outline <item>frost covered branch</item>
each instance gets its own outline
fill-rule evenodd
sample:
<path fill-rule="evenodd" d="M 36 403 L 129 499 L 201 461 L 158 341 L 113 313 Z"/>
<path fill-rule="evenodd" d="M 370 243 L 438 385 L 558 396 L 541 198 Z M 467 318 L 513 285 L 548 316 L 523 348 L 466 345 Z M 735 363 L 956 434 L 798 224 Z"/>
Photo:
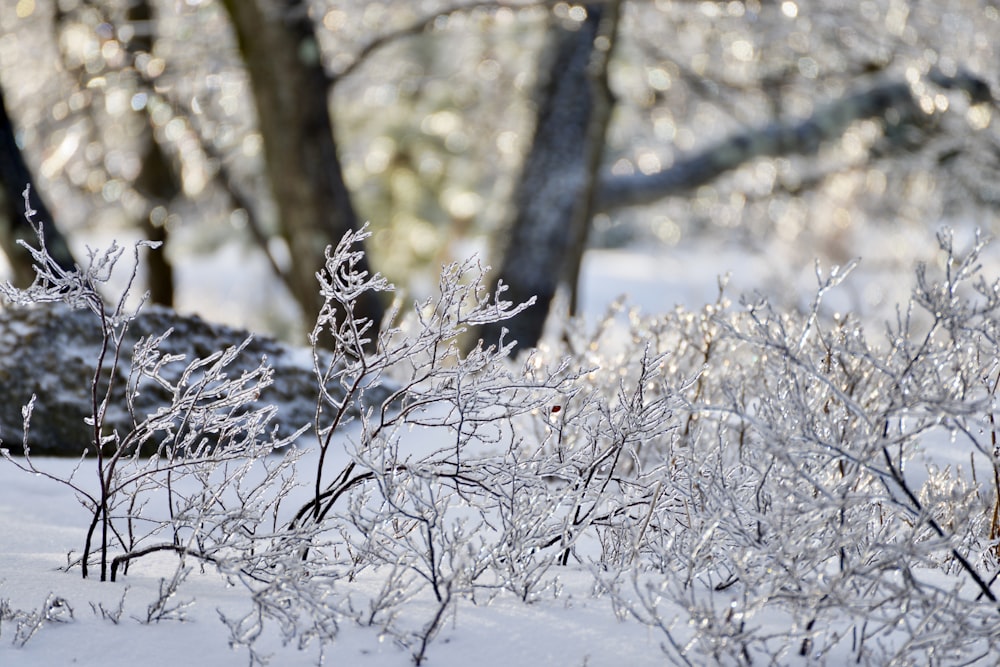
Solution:
<path fill-rule="evenodd" d="M 95 376 L 94 443 L 68 478 L 49 475 L 31 453 L 6 460 L 69 486 L 87 507 L 97 548 L 86 547 L 80 566 L 110 565 L 112 579 L 149 554 L 174 553 L 179 563 L 144 613 L 146 621 L 183 617 L 188 601 L 180 593 L 195 561 L 247 591 L 248 610 L 223 616 L 232 644 L 246 648 L 252 664 L 265 664 L 260 638 L 276 633 L 283 642 L 324 653 L 346 622 L 372 628 L 423 664 L 461 605 L 507 597 L 529 603 L 561 595 L 564 572 L 590 572 L 595 595 L 610 599 L 617 615 L 647 625 L 660 637 L 667 661 L 682 664 L 852 660 L 863 664 L 912 663 L 933 649 L 942 661 L 962 662 L 1000 649 L 1000 616 L 996 604 L 1000 462 L 995 414 L 1000 285 L 982 277 L 981 240 L 962 253 L 948 233 L 941 234 L 942 270 L 918 269 L 911 301 L 875 337 L 853 316 L 831 315 L 825 303 L 851 270 L 817 271 L 816 295 L 803 311 L 783 309 L 761 297 L 734 305 L 724 294 L 696 313 L 680 309 L 647 319 L 630 312 L 624 337 L 618 308 L 594 328 L 572 323 L 564 340 L 509 360 L 507 344 L 465 346 L 463 338 L 484 322 L 499 323 L 525 306 L 503 302 L 486 288 L 485 270 L 472 260 L 445 268 L 437 295 L 405 309 L 398 303 L 382 328 L 351 314 L 362 293 L 392 289 L 382 277 L 362 271 L 357 246 L 364 229 L 330 250 L 318 284 L 325 303 L 312 334 L 316 406 L 311 433 L 292 442 L 275 437 L 271 409 L 252 401 L 274 378 L 266 363 L 236 374 L 228 371 L 247 348 L 237 344 L 188 362 L 160 351 L 168 332 L 135 345 L 127 377 Z M 120 381 L 129 398 L 154 385 L 172 397 L 163 409 L 144 414 L 135 401 L 112 402 L 105 386 Z M 123 353 L 118 333 L 131 319 L 95 310 L 106 330 L 108 358 Z M 38 298 L 59 298 L 59 284 L 87 284 L 52 272 Z M 128 429 L 105 427 L 113 409 L 129 413 Z M 65 289 L 84 305 L 97 293 Z"/>

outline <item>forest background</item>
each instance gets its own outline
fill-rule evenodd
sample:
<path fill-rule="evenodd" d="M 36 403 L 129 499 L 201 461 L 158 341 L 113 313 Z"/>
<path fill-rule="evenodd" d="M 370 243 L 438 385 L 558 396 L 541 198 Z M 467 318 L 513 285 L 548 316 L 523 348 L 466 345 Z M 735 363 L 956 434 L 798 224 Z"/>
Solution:
<path fill-rule="evenodd" d="M 987 2 L 956 0 L 928 5 L 897 0 L 854 2 L 557 2 L 185 1 L 5 0 L 0 22 L 0 83 L 9 116 L 0 172 L 5 197 L 0 241 L 21 284 L 31 281 L 30 257 L 14 241 L 32 235 L 23 220 L 22 188 L 30 178 L 49 234 L 66 238 L 65 264 L 84 255 L 85 242 L 116 237 L 166 241 L 162 251 L 148 253 L 143 273 L 153 301 L 301 341 L 319 307 L 314 280 L 326 247 L 366 220 L 374 233 L 366 246 L 372 267 L 415 296 L 428 294 L 442 264 L 479 252 L 516 303 L 536 296 L 539 304 L 506 325 L 524 347 L 536 343 L 555 295 L 561 312 L 575 312 L 580 263 L 586 246 L 683 249 L 699 238 L 808 265 L 816 258 L 838 264 L 865 254 L 869 265 L 909 269 L 942 220 L 992 232 L 1000 161 L 994 116 L 996 6 Z M 202 272 L 219 253 L 235 253 L 247 272 Z M 887 293 L 874 287 L 864 296 L 870 306 L 888 301 Z M 364 305 L 377 319 L 385 303 Z"/>

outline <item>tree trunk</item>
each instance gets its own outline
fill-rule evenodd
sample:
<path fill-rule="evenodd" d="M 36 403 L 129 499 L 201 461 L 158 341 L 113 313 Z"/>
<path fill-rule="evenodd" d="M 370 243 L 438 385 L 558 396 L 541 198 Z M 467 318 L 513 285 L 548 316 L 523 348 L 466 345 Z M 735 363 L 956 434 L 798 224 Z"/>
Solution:
<path fill-rule="evenodd" d="M 152 126 L 147 126 L 146 147 L 142 157 L 142 168 L 134 184 L 135 189 L 147 202 L 145 216 L 142 221 L 143 236 L 148 240 L 163 244 L 157 249 L 147 254 L 146 264 L 147 274 L 147 285 L 152 303 L 172 307 L 174 298 L 174 272 L 166 254 L 169 233 L 166 224 L 166 212 L 172 200 L 181 193 L 181 188 L 165 154 L 153 135 Z M 162 209 L 162 216 L 156 209 Z"/>
<path fill-rule="evenodd" d="M 32 220 L 43 225 L 44 240 L 49 253 L 62 268 L 71 269 L 76 265 L 65 239 L 56 228 L 52 217 L 35 184 L 29 169 L 16 142 L 13 125 L 7 113 L 2 89 L 0 89 L 0 247 L 6 255 L 14 273 L 12 281 L 17 286 L 26 286 L 31 284 L 35 277 L 31 255 L 16 242 L 21 238 L 34 245 L 38 242 L 34 231 L 26 221 L 23 192 L 31 184 L 29 202 L 36 214 Z"/>
<path fill-rule="evenodd" d="M 346 232 L 357 228 L 358 221 L 344 181 L 334 136 L 328 101 L 329 78 L 322 65 L 314 27 L 308 15 L 308 5 L 300 0 L 223 0 L 234 26 L 240 49 L 250 76 L 265 153 L 269 180 L 280 217 L 281 232 L 291 252 L 293 265 L 289 269 L 289 287 L 308 320 L 314 320 L 322 305 L 315 274 L 324 267 L 326 247 L 339 241 Z M 380 325 L 384 311 L 377 295 L 366 293 L 355 316 L 367 317 Z"/>
<path fill-rule="evenodd" d="M 147 283 L 152 303 L 172 307 L 174 299 L 174 272 L 167 255 L 168 232 L 166 211 L 172 202 L 182 191 L 182 187 L 168 157 L 156 139 L 153 122 L 146 107 L 147 122 L 143 134 L 142 141 L 145 145 L 142 156 L 142 168 L 134 184 L 135 189 L 146 201 L 145 213 L 142 222 L 143 234 L 147 240 L 161 242 L 161 246 L 146 256 Z M 154 11 L 148 0 L 139 0 L 127 8 L 126 18 L 129 22 L 154 24 Z M 151 30 L 146 30 L 125 44 L 133 63 L 139 53 L 153 53 L 153 39 Z M 161 206 L 164 211 L 161 216 L 156 212 Z"/>
<path fill-rule="evenodd" d="M 484 326 L 480 333 L 486 344 L 498 343 L 502 328 L 509 329 L 508 339 L 517 340 L 517 348 L 533 347 L 540 338 L 549 309 L 558 287 L 577 272 L 592 214 L 594 183 L 604 144 L 605 132 L 613 103 L 607 84 L 607 66 L 617 27 L 621 2 L 607 2 L 600 5 L 587 6 L 587 18 L 574 30 L 556 27 L 554 51 L 547 78 L 541 83 L 538 116 L 532 147 L 526 159 L 515 197 L 515 215 L 497 276 L 509 288 L 503 297 L 518 304 L 536 296 L 536 305 L 510 321 Z"/>

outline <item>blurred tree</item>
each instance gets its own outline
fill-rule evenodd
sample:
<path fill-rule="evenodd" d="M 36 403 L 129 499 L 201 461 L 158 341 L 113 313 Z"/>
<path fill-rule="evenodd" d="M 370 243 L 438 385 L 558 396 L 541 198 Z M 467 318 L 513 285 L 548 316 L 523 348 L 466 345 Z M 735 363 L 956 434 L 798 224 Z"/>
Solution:
<path fill-rule="evenodd" d="M 922 150 L 941 129 L 937 112 L 949 108 L 941 92 L 958 89 L 967 95 L 966 104 L 994 104 L 994 97 L 987 81 L 964 70 L 946 73 L 934 67 L 917 82 L 913 68 L 907 74 L 909 80 L 887 79 L 823 105 L 804 119 L 781 119 L 746 128 L 689 153 L 676 154 L 671 165 L 621 173 L 596 174 L 605 145 L 604 136 L 613 101 L 607 85 L 607 62 L 615 34 L 594 32 L 604 12 L 617 14 L 617 2 L 579 7 L 584 27 L 567 36 L 556 27 L 556 56 L 547 78 L 542 81 L 535 137 L 524 166 L 515 202 L 516 210 L 498 275 L 508 288 L 506 296 L 517 302 L 536 296 L 538 304 L 511 321 L 484 327 L 482 334 L 487 342 L 497 342 L 504 327 L 520 348 L 536 346 L 558 286 L 565 285 L 569 293 L 569 316 L 577 313 L 579 267 L 594 214 L 614 214 L 629 206 L 655 204 L 674 195 L 687 195 L 758 159 L 801 155 L 817 160 L 821 145 L 842 138 L 857 122 L 872 118 L 880 124 L 885 142 L 872 148 L 870 156 L 897 157 Z M 700 93 L 715 88 L 711 79 L 692 76 Z M 787 19 L 798 14 L 798 4 L 786 1 L 781 8 Z M 741 16 L 754 3 L 728 3 Z M 818 178 L 795 185 L 800 192 L 823 182 Z M 742 53 L 754 51 L 748 42 L 736 40 Z M 594 47 L 596 43 L 607 47 L 606 52 Z"/>
<path fill-rule="evenodd" d="M 17 0 L 14 12 L 0 13 L 0 67 L 30 160 L 37 160 L 43 183 L 58 189 L 58 213 L 118 209 L 147 226 L 143 235 L 169 231 L 173 247 L 202 250 L 252 238 L 307 317 L 316 309 L 315 276 L 325 246 L 367 218 L 375 233 L 368 247 L 375 266 L 420 294 L 431 288 L 412 275 L 498 238 L 497 271 L 516 300 L 539 296 L 540 305 L 509 326 L 522 347 L 536 343 L 554 294 L 566 288 L 572 313 L 581 256 L 589 244 L 682 242 L 687 237 L 712 233 L 762 246 L 779 241 L 799 244 L 804 255 L 857 255 L 849 235 L 868 224 L 925 226 L 942 218 L 975 217 L 1000 203 L 994 100 L 998 55 L 991 37 L 1000 26 L 1000 12 L 987 0 L 942 0 L 933 6 L 897 0 L 867 0 L 863 3 L 657 0 L 653 2 L 378 0 Z M 47 71 L 46 43 L 57 43 L 62 67 Z M 89 208 L 64 204 L 81 193 L 89 197 Z M 54 39 L 46 40 L 50 17 L 57 17 Z M 501 334 L 495 329 L 482 332 L 491 343 Z M 376 319 L 383 304 L 365 305 Z"/>
<path fill-rule="evenodd" d="M 143 110 L 147 122 L 141 130 L 141 142 L 144 146 L 141 156 L 141 167 L 134 183 L 135 190 L 144 198 L 145 205 L 142 215 L 142 230 L 146 239 L 164 244 L 157 251 L 149 253 L 146 261 L 148 285 L 152 302 L 169 306 L 174 303 L 174 283 L 173 268 L 168 258 L 167 250 L 169 209 L 173 201 L 183 193 L 180 179 L 166 152 L 156 137 L 155 127 L 146 105 Z M 154 30 L 156 23 L 153 8 L 148 0 L 134 0 L 127 6 L 125 20 L 133 26 L 144 26 L 143 30 L 133 30 L 133 38 L 124 42 L 133 66 L 152 57 L 154 45 Z M 148 96 L 154 93 L 148 79 L 144 78 L 137 86 L 138 93 Z"/>
<path fill-rule="evenodd" d="M 302 307 L 308 321 L 314 321 L 323 303 L 314 275 L 323 267 L 326 248 L 335 243 L 347 232 L 358 228 L 358 219 L 344 180 L 330 113 L 328 95 L 331 81 L 325 70 L 307 3 L 302 0 L 223 0 L 232 20 L 251 80 L 262 137 L 270 186 L 279 212 L 281 234 L 287 243 L 293 259 L 288 272 L 291 291 Z M 367 292 L 359 305 L 363 311 L 354 315 L 367 317 L 378 326 L 383 319 L 383 307 L 374 293 Z M 367 270 L 365 259 L 361 270 Z"/>
<path fill-rule="evenodd" d="M 138 196 L 132 215 L 137 220 L 145 238 L 162 244 L 159 250 L 146 254 L 145 275 L 151 301 L 163 305 L 174 305 L 174 277 L 167 251 L 169 210 L 182 191 L 178 170 L 169 153 L 171 146 L 162 146 L 163 136 L 157 137 L 156 126 L 151 114 L 154 107 L 144 102 L 155 96 L 154 82 L 157 76 L 148 69 L 154 47 L 156 22 L 154 9 L 148 0 L 137 0 L 124 6 L 92 0 L 80 0 L 74 3 L 57 3 L 52 16 L 56 35 L 65 35 L 81 28 L 92 29 L 103 55 L 101 62 L 75 57 L 71 40 L 59 40 L 60 68 L 75 79 L 79 91 L 99 91 L 107 88 L 110 79 L 131 93 L 128 133 L 138 152 L 138 168 L 130 183 Z M 99 115 L 95 104 L 84 106 L 90 124 L 99 125 L 107 121 Z M 111 98 L 105 98 L 105 109 L 111 105 Z M 109 149 L 109 158 L 116 153 Z M 118 116 L 127 114 L 122 110 Z"/>
<path fill-rule="evenodd" d="M 512 320 L 483 326 L 481 334 L 486 343 L 497 343 L 505 327 L 520 348 L 537 344 L 559 283 L 575 283 L 593 212 L 595 185 L 613 102 L 606 78 L 618 27 L 621 1 L 585 6 L 578 19 L 554 24 L 551 62 L 539 88 L 538 115 L 533 139 L 515 195 L 515 213 L 497 276 L 509 286 L 504 298 L 519 304 L 535 297 L 537 304 Z"/>
<path fill-rule="evenodd" d="M 854 122 L 873 118 L 885 123 L 887 133 L 899 142 L 905 140 L 905 130 L 929 130 L 931 118 L 922 111 L 908 84 L 894 81 L 880 84 L 844 97 L 818 110 L 811 116 L 801 121 L 775 122 L 732 135 L 700 151 L 682 156 L 671 167 L 654 173 L 607 177 L 601 181 L 595 203 L 599 210 L 610 211 L 626 206 L 650 204 L 672 195 L 691 191 L 754 159 L 815 154 L 822 143 L 839 138 Z M 965 90 L 973 103 L 992 103 L 992 94 L 988 84 L 982 79 L 964 72 L 953 76 L 934 71 L 927 81 L 947 89 Z"/>

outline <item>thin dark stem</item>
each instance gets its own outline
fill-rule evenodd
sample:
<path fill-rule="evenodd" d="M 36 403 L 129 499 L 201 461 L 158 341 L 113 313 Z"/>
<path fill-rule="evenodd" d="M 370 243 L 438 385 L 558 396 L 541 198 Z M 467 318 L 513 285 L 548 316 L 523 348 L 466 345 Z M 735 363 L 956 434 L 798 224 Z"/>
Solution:
<path fill-rule="evenodd" d="M 892 478 L 907 497 L 914 511 L 918 514 L 923 515 L 923 507 L 919 500 L 913 492 L 893 462 L 887 447 L 883 447 L 882 452 Z M 975 583 L 981 592 L 985 596 L 992 602 L 997 602 L 997 598 L 986 582 L 966 557 L 959 552 L 957 548 L 953 547 L 949 550 L 952 555 Z M 925 520 L 935 533 L 944 538 L 949 537 L 933 517 L 925 516 Z"/>
<path fill-rule="evenodd" d="M 115 557 L 111 563 L 111 582 L 116 581 L 117 573 L 120 566 L 128 563 L 132 560 L 157 552 L 169 551 L 182 555 L 189 555 L 211 563 L 218 562 L 215 558 L 201 551 L 190 548 L 179 544 L 170 543 L 151 546 L 138 551 L 135 551 Z"/>

